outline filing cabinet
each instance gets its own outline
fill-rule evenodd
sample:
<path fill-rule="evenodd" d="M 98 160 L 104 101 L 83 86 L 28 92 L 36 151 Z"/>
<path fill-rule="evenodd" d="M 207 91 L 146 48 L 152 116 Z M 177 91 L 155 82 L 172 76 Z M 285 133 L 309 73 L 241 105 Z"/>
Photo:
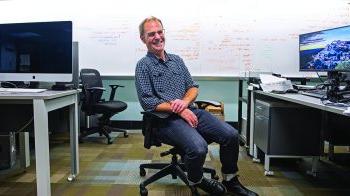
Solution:
<path fill-rule="evenodd" d="M 270 158 L 295 158 L 308 156 L 312 157 L 321 155 L 320 154 L 321 112 L 319 110 L 292 103 L 281 101 L 261 100 L 257 99 L 255 100 L 254 125 L 254 145 L 263 152 L 265 156 L 265 170 L 270 173 L 269 164 Z"/>

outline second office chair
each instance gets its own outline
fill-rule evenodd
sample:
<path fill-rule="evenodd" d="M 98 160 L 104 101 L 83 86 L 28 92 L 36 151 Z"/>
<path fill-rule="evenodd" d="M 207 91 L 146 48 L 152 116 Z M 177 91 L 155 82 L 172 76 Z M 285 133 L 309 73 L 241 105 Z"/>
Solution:
<path fill-rule="evenodd" d="M 85 112 L 86 116 L 99 115 L 98 120 L 98 125 L 94 127 L 84 128 L 81 129 L 80 139 L 88 135 L 95 133 L 104 134 L 107 138 L 107 143 L 110 144 L 112 143 L 112 139 L 109 134 L 111 132 L 120 132 L 124 133 L 124 137 L 128 137 L 127 131 L 119 128 L 113 127 L 111 124 L 110 118 L 114 115 L 126 109 L 127 105 L 125 102 L 114 100 L 115 98 L 116 89 L 119 87 L 125 87 L 118 85 L 109 85 L 111 88 L 110 99 L 107 101 L 101 98 L 104 90 L 102 80 L 100 74 L 97 70 L 93 69 L 81 69 L 80 73 L 80 77 L 82 85 L 83 90 L 82 97 L 82 111 Z"/>

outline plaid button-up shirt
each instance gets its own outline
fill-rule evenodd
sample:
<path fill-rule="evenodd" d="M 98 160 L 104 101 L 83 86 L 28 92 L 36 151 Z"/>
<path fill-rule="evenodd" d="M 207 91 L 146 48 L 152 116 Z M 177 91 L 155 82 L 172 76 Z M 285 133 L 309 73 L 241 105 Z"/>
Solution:
<path fill-rule="evenodd" d="M 154 111 L 157 106 L 158 105 L 164 102 L 168 102 L 177 99 L 182 99 L 189 88 L 194 87 L 199 87 L 192 79 L 190 74 L 182 59 L 178 56 L 173 54 L 169 54 L 165 53 L 166 61 L 159 59 L 152 53 L 148 52 L 146 56 L 139 60 L 136 66 L 135 75 L 135 83 L 138 95 L 139 100 L 141 105 L 145 111 Z"/>

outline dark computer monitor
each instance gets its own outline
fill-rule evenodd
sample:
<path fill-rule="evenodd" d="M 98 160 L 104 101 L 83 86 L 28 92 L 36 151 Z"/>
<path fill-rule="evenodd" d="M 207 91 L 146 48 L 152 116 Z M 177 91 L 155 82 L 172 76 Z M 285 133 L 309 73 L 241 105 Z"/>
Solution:
<path fill-rule="evenodd" d="M 299 49 L 300 71 L 330 72 L 350 72 L 350 26 L 341 27 L 314 32 L 299 35 Z"/>
<path fill-rule="evenodd" d="M 72 81 L 72 74 L 73 70 L 72 65 L 72 21 L 55 21 L 53 22 L 16 23 L 6 24 L 0 24 L 0 81 L 34 81 L 57 82 L 68 82 Z"/>

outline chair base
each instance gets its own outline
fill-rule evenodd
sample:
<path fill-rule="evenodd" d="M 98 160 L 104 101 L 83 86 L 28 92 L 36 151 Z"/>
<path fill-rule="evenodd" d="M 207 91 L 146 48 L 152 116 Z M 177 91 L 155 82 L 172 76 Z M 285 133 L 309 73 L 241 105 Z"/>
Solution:
<path fill-rule="evenodd" d="M 118 128 L 107 126 L 103 126 L 102 128 L 100 127 L 82 128 L 80 129 L 82 130 L 79 137 L 79 142 L 82 143 L 82 139 L 87 136 L 95 133 L 99 133 L 101 137 L 103 134 L 107 139 L 107 144 L 112 144 L 114 140 L 110 137 L 109 133 L 114 132 L 121 132 L 123 133 L 125 138 L 129 137 L 128 136 L 128 134 L 126 130 Z"/>
<path fill-rule="evenodd" d="M 188 181 L 187 176 L 185 173 L 186 169 L 184 164 L 183 163 L 179 163 L 176 158 L 176 155 L 173 155 L 171 163 L 149 163 L 141 164 L 140 167 L 140 176 L 145 176 L 146 174 L 145 168 L 146 169 L 159 169 L 161 170 L 151 176 L 140 184 L 140 195 L 142 196 L 146 196 L 148 195 L 148 191 L 146 188 L 146 186 L 152 183 L 165 176 L 170 175 L 171 175 L 173 179 L 176 179 L 178 176 L 191 190 L 192 195 L 199 195 L 197 190 L 194 186 L 190 186 Z M 211 174 L 211 178 L 214 179 L 218 180 L 220 178 L 216 175 L 216 171 L 214 169 L 205 167 L 203 170 L 205 173 L 209 173 Z"/>

